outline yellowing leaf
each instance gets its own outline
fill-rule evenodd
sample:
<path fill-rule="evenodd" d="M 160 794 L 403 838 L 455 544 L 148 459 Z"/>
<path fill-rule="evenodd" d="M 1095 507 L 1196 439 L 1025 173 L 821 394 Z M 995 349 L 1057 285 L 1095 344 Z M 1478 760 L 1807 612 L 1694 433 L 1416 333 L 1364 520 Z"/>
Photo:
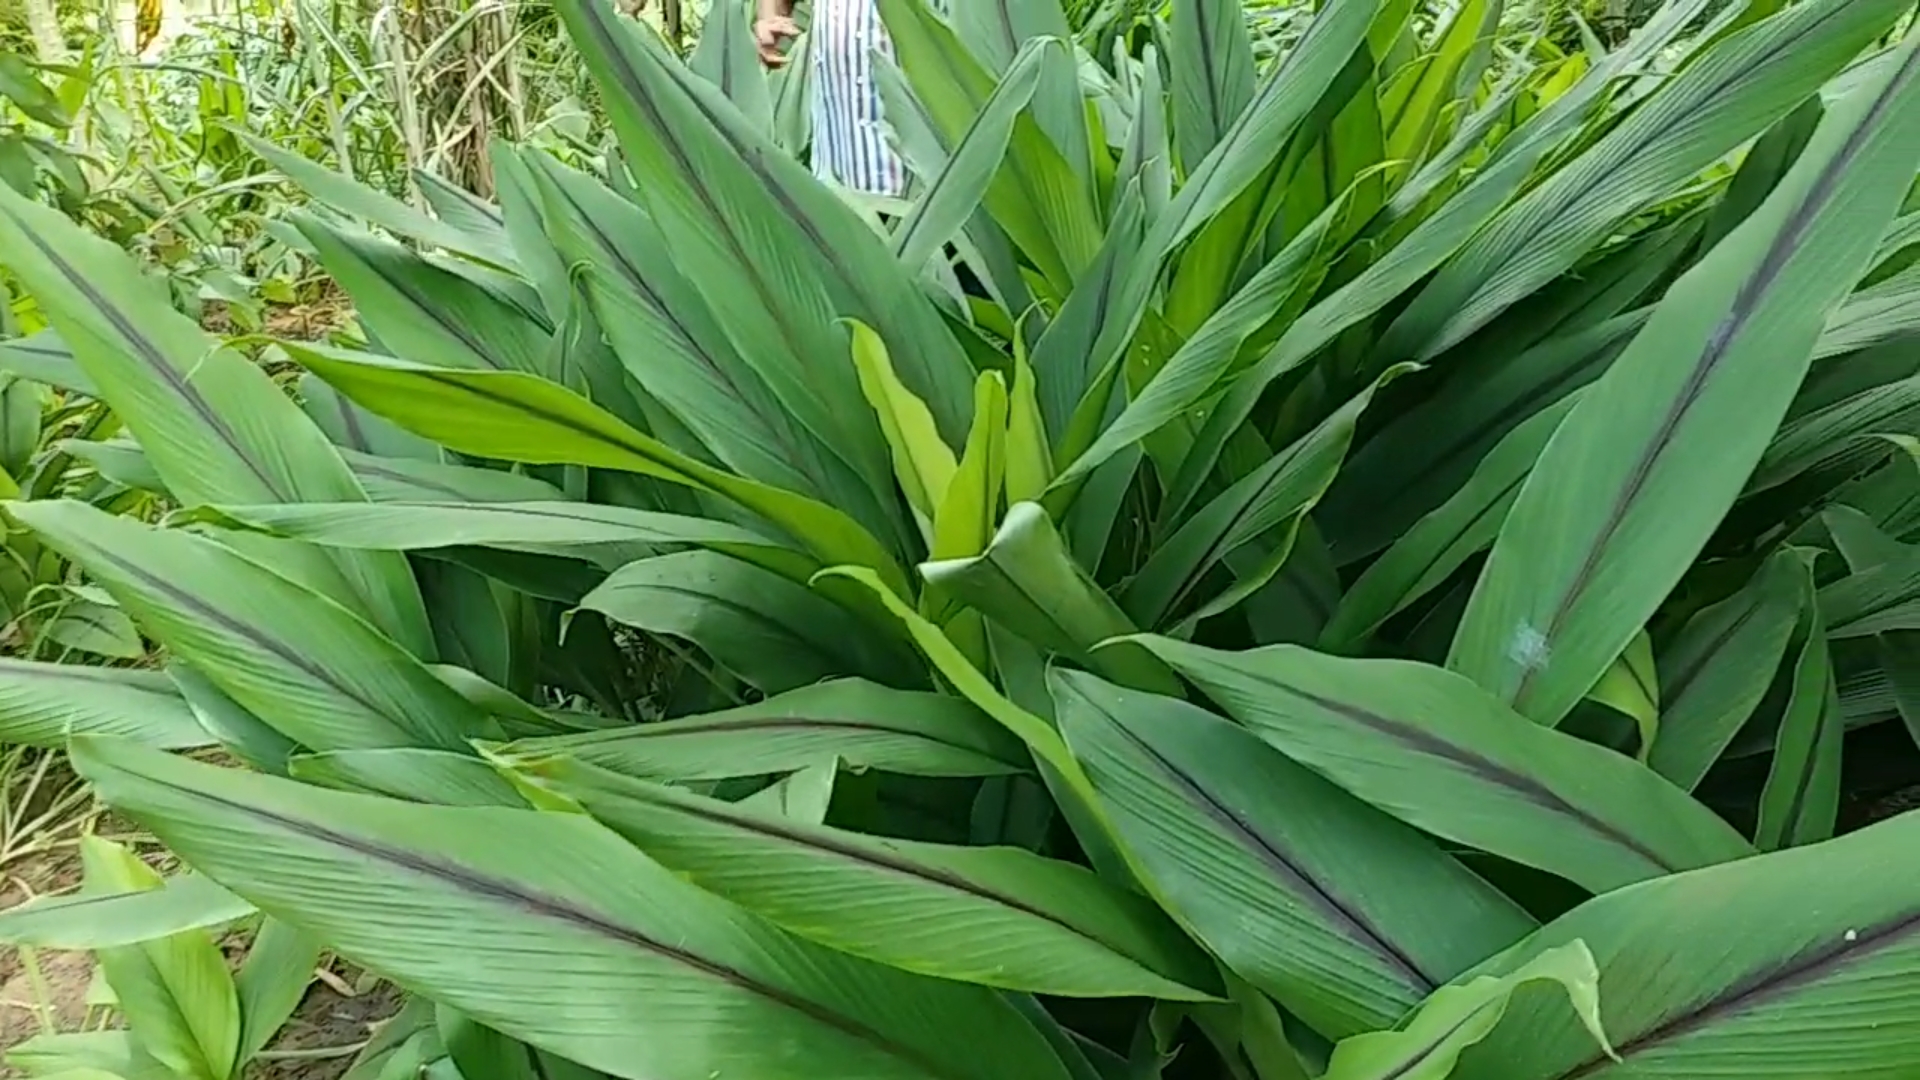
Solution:
<path fill-rule="evenodd" d="M 913 509 L 926 518 L 932 518 L 942 501 L 958 467 L 951 449 L 941 438 L 929 408 L 897 378 L 881 337 L 865 324 L 850 319 L 852 354 L 863 393 L 878 417 L 898 479 Z"/>

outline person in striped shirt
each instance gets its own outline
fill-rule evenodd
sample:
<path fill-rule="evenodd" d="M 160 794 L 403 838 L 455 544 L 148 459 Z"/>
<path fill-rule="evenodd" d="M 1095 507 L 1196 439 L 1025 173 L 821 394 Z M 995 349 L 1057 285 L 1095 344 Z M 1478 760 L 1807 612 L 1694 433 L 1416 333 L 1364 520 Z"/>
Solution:
<path fill-rule="evenodd" d="M 876 0 L 813 0 L 809 39 L 812 54 L 812 164 L 815 174 L 865 194 L 898 198 L 905 194 L 907 171 L 885 136 L 873 55 L 892 57 L 892 45 L 878 12 Z M 762 61 L 772 67 L 786 63 L 781 42 L 799 35 L 791 14 L 796 0 L 758 0 L 754 31 Z"/>

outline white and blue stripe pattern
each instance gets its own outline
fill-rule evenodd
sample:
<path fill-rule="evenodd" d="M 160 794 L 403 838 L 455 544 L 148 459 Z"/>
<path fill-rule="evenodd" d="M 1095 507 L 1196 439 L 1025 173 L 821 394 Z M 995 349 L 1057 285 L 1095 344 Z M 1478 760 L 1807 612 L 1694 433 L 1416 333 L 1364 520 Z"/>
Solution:
<path fill-rule="evenodd" d="M 815 174 L 863 194 L 897 197 L 905 195 L 906 169 L 889 144 L 881 117 L 881 102 L 872 59 L 874 52 L 892 58 L 892 46 L 873 0 L 815 0 L 809 33 L 813 53 L 813 114 L 812 163 Z"/>

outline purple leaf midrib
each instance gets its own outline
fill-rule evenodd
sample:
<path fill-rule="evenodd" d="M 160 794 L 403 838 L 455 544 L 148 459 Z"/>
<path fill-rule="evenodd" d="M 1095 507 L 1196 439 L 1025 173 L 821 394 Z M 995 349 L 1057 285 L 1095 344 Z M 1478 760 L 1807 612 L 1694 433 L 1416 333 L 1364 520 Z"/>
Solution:
<path fill-rule="evenodd" d="M 286 643 L 210 604 L 197 595 L 105 549 L 95 548 L 99 557 L 122 572 L 128 574 L 182 608 L 253 644 L 283 663 L 398 730 L 411 734 L 419 734 L 411 726 L 399 723 L 381 708 L 366 698 L 355 688 L 345 685 L 329 671 Z"/>
<path fill-rule="evenodd" d="M 1597 571 L 1599 562 L 1684 420 L 1715 374 L 1745 322 L 1774 286 L 1816 215 L 1825 207 L 1848 167 L 1874 132 L 1898 91 L 1915 76 L 1920 51 L 1912 51 L 1837 152 L 1826 162 L 1805 197 L 1796 205 L 1770 243 L 1759 265 L 1741 284 L 1726 315 L 1715 328 L 1653 436 L 1642 448 L 1624 486 L 1609 506 L 1607 516 L 1587 549 L 1579 570 L 1556 599 L 1539 631 L 1549 643 L 1557 639 L 1561 626 Z M 1512 695 L 1513 702 L 1524 700 L 1544 667 L 1526 667 Z M 1798 38 L 1781 43 L 1782 48 L 1794 44 Z"/>
<path fill-rule="evenodd" d="M 1713 996 L 1684 1008 L 1660 1023 L 1614 1046 L 1620 1061 L 1629 1061 L 1634 1055 L 1682 1039 L 1722 1019 L 1734 1017 L 1818 980 L 1880 949 L 1896 947 L 1920 928 L 1920 911 L 1910 911 L 1865 929 L 1851 930 L 1852 938 L 1841 935 L 1824 946 L 1807 950 L 1774 967 L 1757 970 Z M 1580 1080 L 1616 1063 L 1599 1052 L 1556 1075 L 1552 1080 Z"/>
<path fill-rule="evenodd" d="M 786 1009 L 906 1063 L 939 1080 L 965 1080 L 920 1050 L 900 1043 L 864 1023 L 786 989 L 761 981 L 725 964 L 651 936 L 569 899 L 537 893 L 529 888 L 427 855 L 340 832 L 323 825 L 151 777 L 140 778 L 194 799 L 210 802 L 238 814 L 262 820 L 303 837 L 359 854 L 479 896 L 573 926 L 673 962 Z"/>
<path fill-rule="evenodd" d="M 1389 971 L 1422 999 L 1443 983 L 1429 973 L 1353 904 L 1340 897 L 1299 866 L 1288 854 L 1273 844 L 1267 836 L 1213 796 L 1196 779 L 1115 718 L 1109 717 L 1107 722 L 1185 794 L 1188 802 L 1229 832 L 1244 838 L 1247 846 L 1279 877 L 1295 886 L 1294 893 L 1320 912 L 1332 928 L 1384 962 Z"/>
<path fill-rule="evenodd" d="M 242 448 L 235 432 L 201 395 L 198 389 L 186 378 L 126 319 L 125 314 L 46 242 L 27 222 L 10 213 L 15 224 L 31 243 L 77 291 L 83 295 L 159 377 L 189 408 L 200 422 L 218 438 L 278 502 L 294 501 L 293 497 L 250 456 Z"/>
<path fill-rule="evenodd" d="M 1572 820 L 1584 831 L 1614 847 L 1626 850 L 1664 875 L 1684 869 L 1620 827 L 1575 804 L 1537 778 L 1516 771 L 1466 747 L 1460 746 L 1432 733 L 1356 705 L 1330 699 L 1268 677 L 1261 684 L 1360 725 L 1420 753 L 1447 761 L 1483 782 L 1495 784 L 1556 815 Z"/>

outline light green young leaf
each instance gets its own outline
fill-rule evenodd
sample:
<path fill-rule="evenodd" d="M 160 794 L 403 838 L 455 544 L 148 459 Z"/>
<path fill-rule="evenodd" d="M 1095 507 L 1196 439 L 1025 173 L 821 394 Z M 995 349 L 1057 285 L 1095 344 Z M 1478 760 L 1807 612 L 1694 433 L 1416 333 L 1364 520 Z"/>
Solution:
<path fill-rule="evenodd" d="M 163 937 L 95 951 L 97 962 L 140 1049 L 188 1080 L 230 1080 L 236 1068 L 241 1022 L 234 984 L 223 955 L 203 929 L 185 929 Z M 164 888 L 163 879 L 128 849 L 97 836 L 82 837 L 81 850 L 87 890 L 141 891 Z"/>
<path fill-rule="evenodd" d="M 252 906 L 201 875 L 187 873 L 170 878 L 157 888 L 135 888 L 123 891 L 83 891 L 77 894 L 38 899 L 0 912 L 0 941 L 10 945 L 69 950 L 92 950 L 144 943 L 190 930 L 205 929 L 245 918 L 253 912 Z"/>
<path fill-rule="evenodd" d="M 235 977 L 242 1024 L 238 1060 L 243 1063 L 250 1062 L 269 1045 L 302 1000 L 315 975 L 323 946 L 316 936 L 277 919 L 264 918 Z"/>
<path fill-rule="evenodd" d="M 1586 944 L 1577 940 L 1537 954 L 1527 963 L 1503 976 L 1485 975 L 1437 990 L 1396 1030 L 1356 1035 L 1337 1044 L 1323 1080 L 1444 1080 L 1453 1074 L 1462 1051 L 1486 1038 L 1500 1022 L 1514 993 L 1525 983 L 1540 981 L 1558 982 L 1572 1008 L 1597 1044 L 1617 1061 L 1602 1025 L 1599 998 L 1600 973 Z"/>

